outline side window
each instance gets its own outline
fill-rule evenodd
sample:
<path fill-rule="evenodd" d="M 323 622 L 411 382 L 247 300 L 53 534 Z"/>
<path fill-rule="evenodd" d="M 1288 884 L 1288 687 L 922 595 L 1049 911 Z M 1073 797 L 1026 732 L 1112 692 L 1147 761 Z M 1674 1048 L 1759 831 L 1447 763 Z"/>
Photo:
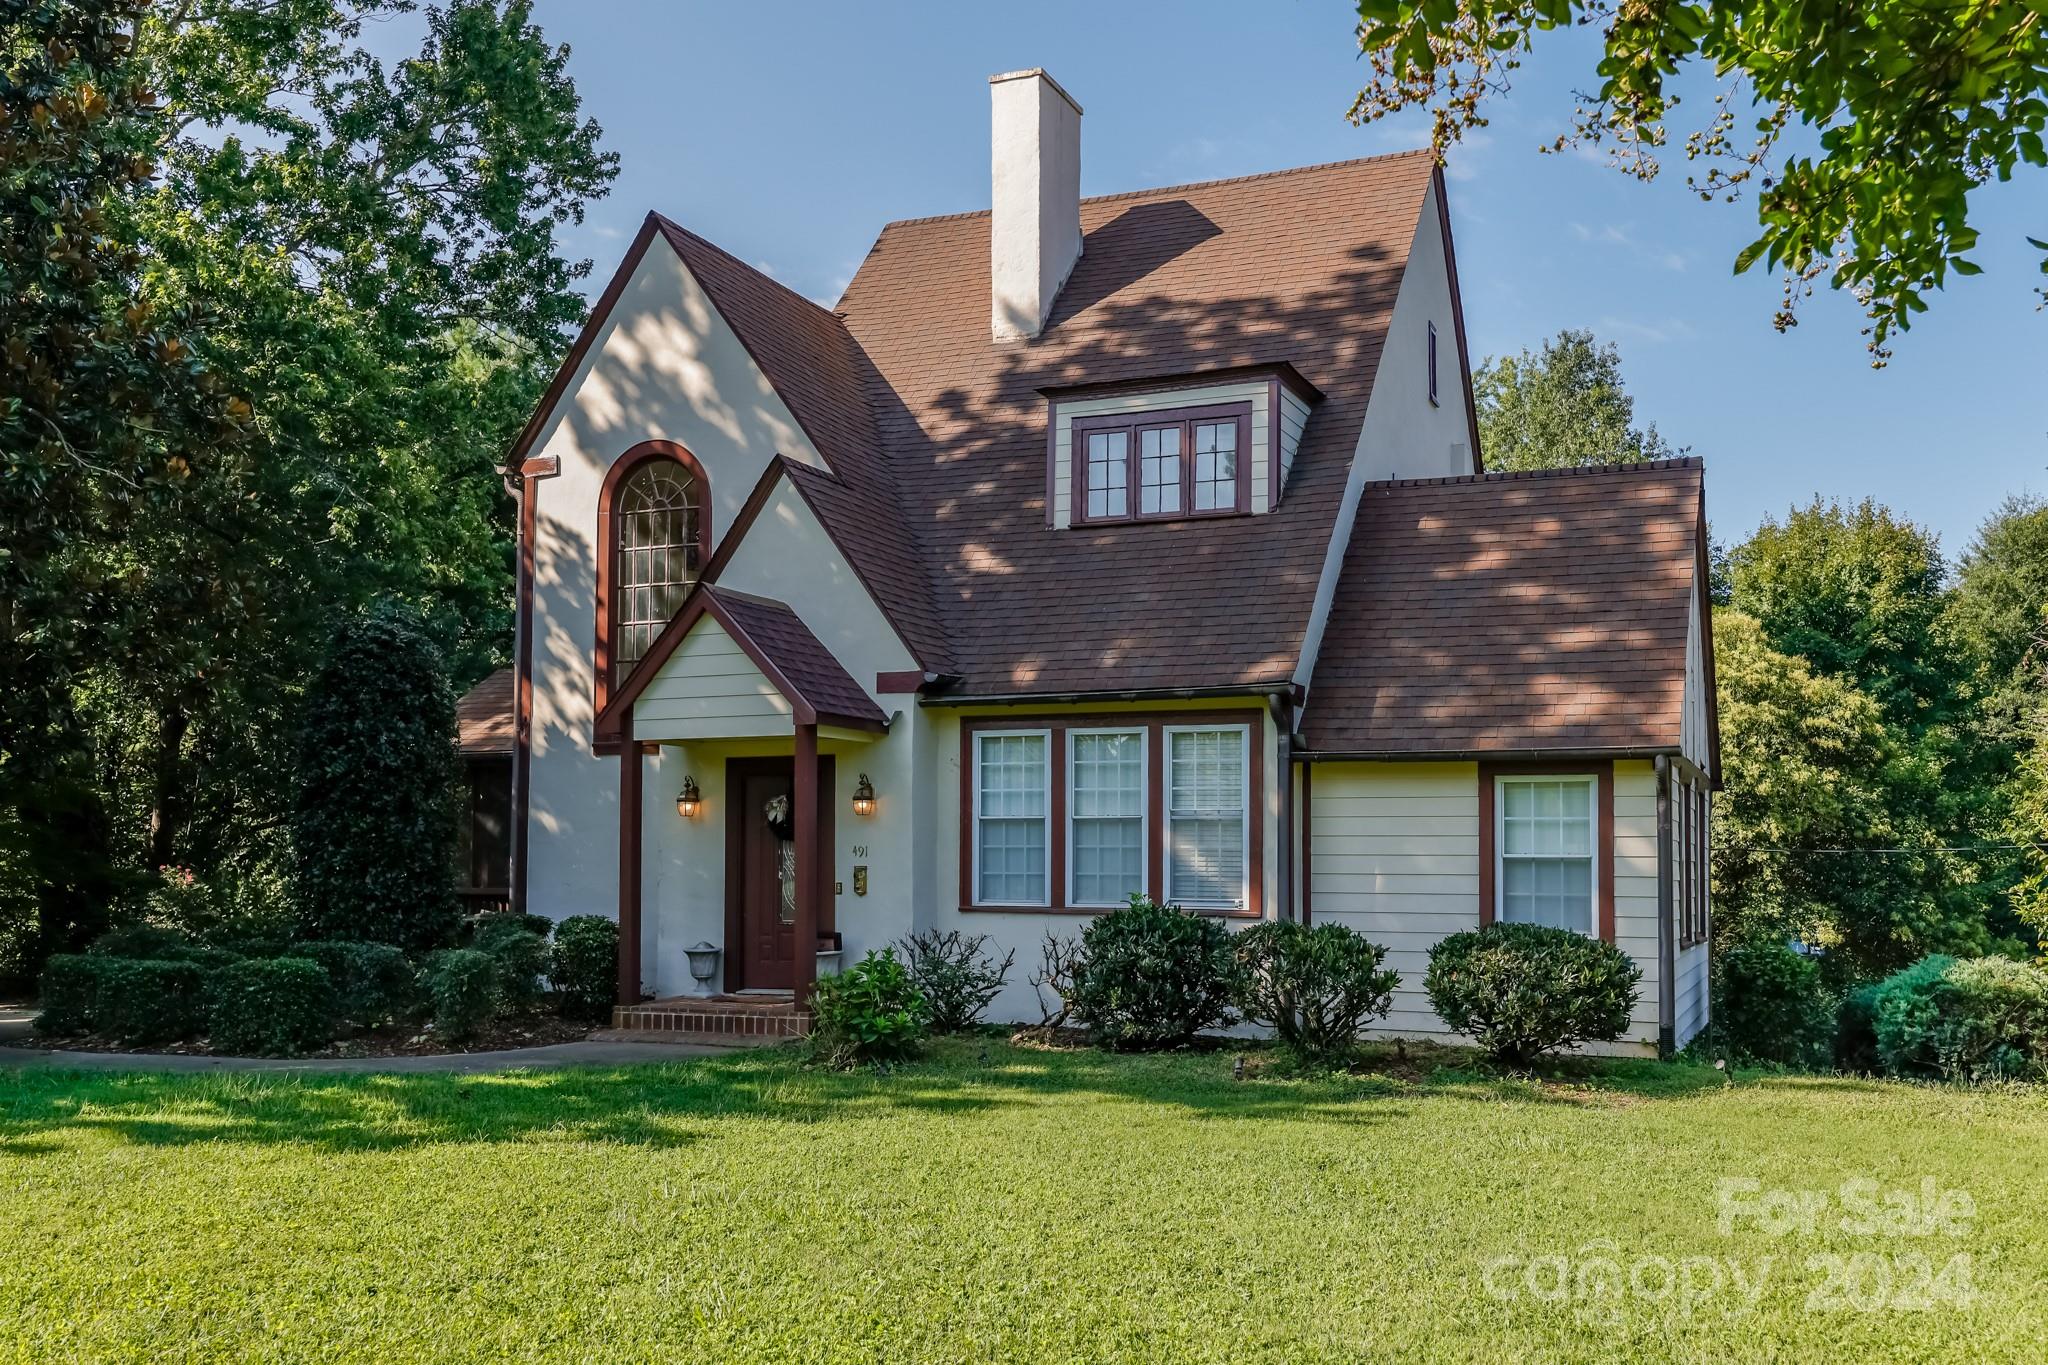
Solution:
<path fill-rule="evenodd" d="M 1427 340 L 1427 394 L 1429 402 L 1433 405 L 1439 405 L 1439 376 L 1437 331 L 1432 320 L 1428 323 Z"/>
<path fill-rule="evenodd" d="M 1501 921 L 1545 924 L 1598 937 L 1595 790 L 1596 779 L 1592 776 L 1498 777 L 1495 806 L 1498 825 L 1495 837 L 1497 916 Z"/>

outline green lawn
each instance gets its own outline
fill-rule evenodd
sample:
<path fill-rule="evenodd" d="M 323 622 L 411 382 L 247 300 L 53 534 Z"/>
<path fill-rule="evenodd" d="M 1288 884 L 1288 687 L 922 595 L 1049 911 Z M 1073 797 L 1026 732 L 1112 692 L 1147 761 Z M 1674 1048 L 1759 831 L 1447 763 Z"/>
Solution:
<path fill-rule="evenodd" d="M 2041 1360 L 2048 1335 L 2048 1095 L 1748 1075 L 1728 1086 L 1711 1070 L 1623 1062 L 1542 1086 L 1459 1073 L 1310 1081 L 1232 1077 L 1228 1053 L 1151 1060 L 968 1043 L 890 1075 L 807 1072 L 786 1054 L 753 1053 L 682 1065 L 465 1077 L 87 1076 L 0 1072 L 0 1360 L 1174 1361 L 1507 1359 L 1754 1360 Z M 1967 1191 L 1942 1233 L 1851 1233 L 1834 1203 L 1806 1230 L 1717 1229 L 1717 1180 L 1748 1177 L 1783 1201 L 1864 1177 L 1882 1191 Z M 1829 1257 L 1862 1277 L 1853 1295 L 1829 1285 Z"/>

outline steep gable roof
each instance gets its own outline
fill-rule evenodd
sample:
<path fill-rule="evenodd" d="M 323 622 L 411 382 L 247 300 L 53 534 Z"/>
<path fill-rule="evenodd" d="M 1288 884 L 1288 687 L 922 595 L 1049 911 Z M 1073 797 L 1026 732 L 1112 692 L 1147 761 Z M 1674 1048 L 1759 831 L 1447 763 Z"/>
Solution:
<path fill-rule="evenodd" d="M 1704 611 L 1702 465 L 1695 457 L 1643 464 L 1367 484 L 1301 725 L 1310 752 L 1388 757 L 1526 751 L 1677 751 L 1681 742 L 1689 613 Z"/>
<path fill-rule="evenodd" d="M 1031 342 L 993 342 L 989 325 L 991 216 L 985 212 L 895 223 L 886 226 L 839 305 L 848 331 L 873 366 L 870 396 L 892 483 L 870 493 L 901 508 L 967 695 L 1285 685 L 1294 669 L 1403 272 L 1436 165 L 1424 152 L 1082 200 L 1083 256 L 1059 296 L 1044 334 Z M 1324 393 L 1303 435 L 1286 498 L 1276 511 L 1254 517 L 1050 531 L 1046 525 L 1047 388 L 1161 378 L 1285 362 Z M 834 468 L 850 486 L 867 480 Z"/>
<path fill-rule="evenodd" d="M 738 644 L 764 676 L 791 703 L 796 724 L 828 723 L 879 729 L 887 727 L 887 715 L 786 603 L 700 581 L 650 647 L 646 658 L 608 702 L 599 720 L 600 729 L 634 705 L 690 630 L 708 615 Z"/>

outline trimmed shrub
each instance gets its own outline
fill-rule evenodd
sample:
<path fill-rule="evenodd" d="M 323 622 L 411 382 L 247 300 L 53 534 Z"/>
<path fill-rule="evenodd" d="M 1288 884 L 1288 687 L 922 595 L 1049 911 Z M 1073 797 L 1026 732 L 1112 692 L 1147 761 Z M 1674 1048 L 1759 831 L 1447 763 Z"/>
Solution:
<path fill-rule="evenodd" d="M 94 1029 L 135 1045 L 168 1042 L 194 1037 L 206 1029 L 209 972 L 192 961 L 156 961 L 109 957 L 101 966 L 94 1018 Z"/>
<path fill-rule="evenodd" d="M 411 615 L 397 608 L 381 608 L 344 622 L 304 697 L 292 829 L 299 936 L 311 940 L 341 939 L 379 941 L 411 949 L 434 948 L 449 941 L 458 923 L 453 883 L 456 846 L 454 700 L 439 652 Z"/>
<path fill-rule="evenodd" d="M 453 1041 L 467 1040 L 493 1018 L 504 1005 L 501 971 L 497 962 L 490 954 L 474 949 L 451 949 L 434 954 L 428 959 L 422 978 L 431 1008 L 433 1027 L 443 1037 Z"/>
<path fill-rule="evenodd" d="M 1237 970 L 1229 932 L 1222 923 L 1135 895 L 1125 907 L 1099 917 L 1082 932 L 1082 961 L 1074 981 L 1073 1012 L 1099 1045 L 1139 1051 L 1189 1045 L 1203 1030 L 1219 1028 L 1231 1022 Z"/>
<path fill-rule="evenodd" d="M 1818 963 L 1775 938 L 1755 937 L 1741 940 L 1716 953 L 1713 961 L 1711 1017 L 1727 1048 L 1738 1057 L 1790 1066 L 1820 1065 L 1831 1049 L 1832 1023 Z"/>
<path fill-rule="evenodd" d="M 400 950 L 387 944 L 340 941 L 323 941 L 295 945 L 291 953 L 317 962 L 327 974 L 334 989 L 336 1010 L 341 1021 L 359 1029 L 375 1028 L 405 1018 L 418 1006 L 419 992 L 415 970 Z"/>
<path fill-rule="evenodd" d="M 497 926 L 516 926 L 545 940 L 551 936 L 556 922 L 545 915 L 515 912 L 508 910 L 491 910 L 470 917 L 468 924 L 469 946 L 482 946 L 478 940 Z"/>
<path fill-rule="evenodd" d="M 928 1004 L 892 948 L 868 952 L 861 962 L 838 974 L 819 979 L 810 1002 L 813 1016 L 810 1044 L 815 1055 L 837 1067 L 912 1056 L 928 1036 Z"/>
<path fill-rule="evenodd" d="M 1882 1069 L 1882 1061 L 1878 1051 L 1876 1029 L 1877 1005 L 1882 989 L 1881 983 L 1868 983 L 1852 990 L 1843 999 L 1837 1011 L 1834 1056 L 1836 1066 L 1843 1071 L 1874 1075 Z"/>
<path fill-rule="evenodd" d="M 1239 969 L 1239 1007 L 1248 1021 L 1271 1027 L 1284 1047 L 1302 1060 L 1320 1063 L 1339 1062 L 1352 1051 L 1362 1027 L 1388 1013 L 1400 973 L 1383 967 L 1387 950 L 1352 929 L 1332 922 L 1309 926 L 1289 921 L 1268 921 L 1236 934 L 1234 943 Z"/>
<path fill-rule="evenodd" d="M 198 949 L 197 943 L 181 931 L 144 923 L 136 923 L 110 929 L 92 942 L 86 951 L 92 955 L 137 960 L 167 961 L 183 959 Z"/>
<path fill-rule="evenodd" d="M 603 1022 L 609 1020 L 617 991 L 619 939 L 618 925 L 612 920 L 601 916 L 589 915 L 565 918 L 556 927 L 549 974 L 560 1012 L 567 1017 Z"/>
<path fill-rule="evenodd" d="M 478 925 L 473 940 L 473 948 L 490 956 L 499 968 L 501 990 L 507 1004 L 524 1007 L 537 1002 L 542 994 L 541 976 L 549 966 L 549 949 L 545 938 L 524 926 L 529 916 L 499 915 L 485 920 Z"/>
<path fill-rule="evenodd" d="M 1617 1040 L 1625 1031 L 1637 997 L 1641 971 L 1618 947 L 1566 929 L 1522 923 L 1499 923 L 1445 937 L 1430 952 L 1424 987 L 1434 1010 L 1449 1027 L 1474 1039 L 1493 1060 L 1512 1067 L 1526 1067 L 1547 1052 L 1588 1042 Z"/>
<path fill-rule="evenodd" d="M 302 957 L 239 960 L 211 974 L 208 1005 L 210 1043 L 216 1052 L 255 1055 L 293 1055 L 323 1046 L 334 1038 L 337 1014 L 334 990 L 326 972 L 315 961 Z"/>
<path fill-rule="evenodd" d="M 2004 958 L 1957 959 L 1936 953 L 1888 977 L 1878 988 L 1875 1012 L 1876 1049 L 1886 1071 L 1902 1075 L 1934 1075 L 1957 1079 L 2010 1075 L 2039 1067 L 2048 1057 L 2048 975 L 2037 968 Z"/>
<path fill-rule="evenodd" d="M 53 1037 L 89 1033 L 95 1026 L 98 992 L 103 971 L 114 959 L 102 956 L 79 954 L 59 954 L 47 958 L 40 980 L 41 1011 L 36 1021 L 37 1032 Z"/>
<path fill-rule="evenodd" d="M 909 977 L 927 1003 L 932 1030 L 943 1033 L 960 1032 L 972 1026 L 1003 988 L 1016 954 L 1011 950 L 998 962 L 986 948 L 988 936 L 929 930 L 900 940 Z"/>

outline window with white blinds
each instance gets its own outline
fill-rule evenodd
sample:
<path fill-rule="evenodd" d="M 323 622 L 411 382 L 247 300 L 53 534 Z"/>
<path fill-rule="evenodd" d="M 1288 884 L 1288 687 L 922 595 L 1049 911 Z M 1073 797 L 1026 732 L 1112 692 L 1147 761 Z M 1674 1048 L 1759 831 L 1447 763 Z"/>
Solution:
<path fill-rule="evenodd" d="M 1076 906 L 1116 906 L 1145 887 L 1145 732 L 1141 730 L 1097 731 L 1068 731 L 1069 903 Z"/>
<path fill-rule="evenodd" d="M 975 736 L 974 812 L 977 903 L 1040 906 L 1048 904 L 1050 811 L 1048 758 L 1050 737 L 1047 731 L 985 733 Z"/>
<path fill-rule="evenodd" d="M 1497 915 L 1502 921 L 1543 924 L 1597 936 L 1595 778 L 1591 776 L 1499 777 L 1496 784 Z"/>
<path fill-rule="evenodd" d="M 1243 909 L 1247 902 L 1248 785 L 1248 728 L 1166 728 L 1166 810 L 1168 840 L 1164 890 L 1167 901 L 1192 908 Z"/>

